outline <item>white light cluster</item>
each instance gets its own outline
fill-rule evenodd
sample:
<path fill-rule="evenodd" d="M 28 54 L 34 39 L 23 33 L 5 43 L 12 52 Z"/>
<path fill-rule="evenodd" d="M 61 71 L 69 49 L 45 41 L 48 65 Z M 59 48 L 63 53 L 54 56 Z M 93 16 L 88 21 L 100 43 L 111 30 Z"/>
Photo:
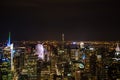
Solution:
<path fill-rule="evenodd" d="M 80 45 L 81 48 L 84 48 L 84 42 L 81 42 Z"/>
<path fill-rule="evenodd" d="M 38 56 L 38 58 L 44 60 L 44 48 L 42 44 L 37 44 L 36 47 L 36 53 Z"/>

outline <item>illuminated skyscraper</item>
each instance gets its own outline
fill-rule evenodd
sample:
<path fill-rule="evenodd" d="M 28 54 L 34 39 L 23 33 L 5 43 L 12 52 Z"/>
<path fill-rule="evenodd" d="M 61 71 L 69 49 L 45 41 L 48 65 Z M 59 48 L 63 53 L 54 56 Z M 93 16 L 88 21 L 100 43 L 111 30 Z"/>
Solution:
<path fill-rule="evenodd" d="M 116 48 L 115 56 L 117 60 L 120 60 L 119 57 L 120 59 L 120 50 L 118 42 Z"/>
<path fill-rule="evenodd" d="M 11 44 L 11 33 L 9 32 L 8 40 L 7 45 L 9 48 Z"/>
<path fill-rule="evenodd" d="M 119 52 L 120 51 L 119 44 L 117 42 L 116 51 L 117 52 Z"/>

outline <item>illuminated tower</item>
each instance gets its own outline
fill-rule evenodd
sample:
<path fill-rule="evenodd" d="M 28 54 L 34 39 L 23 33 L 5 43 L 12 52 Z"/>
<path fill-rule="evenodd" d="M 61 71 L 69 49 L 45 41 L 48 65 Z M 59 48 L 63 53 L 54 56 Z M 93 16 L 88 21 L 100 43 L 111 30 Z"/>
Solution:
<path fill-rule="evenodd" d="M 8 40 L 7 45 L 9 48 L 11 44 L 11 33 L 9 32 Z"/>
<path fill-rule="evenodd" d="M 62 49 L 64 49 L 64 34 L 62 34 Z"/>
<path fill-rule="evenodd" d="M 117 51 L 115 52 L 120 51 L 119 44 L 117 42 L 116 50 Z"/>
<path fill-rule="evenodd" d="M 14 71 L 14 67 L 13 58 L 14 54 L 13 49 L 13 42 L 10 46 L 11 58 L 11 71 Z"/>
<path fill-rule="evenodd" d="M 119 44 L 117 43 L 115 55 L 118 56 L 120 53 L 120 51 Z"/>
<path fill-rule="evenodd" d="M 64 43 L 64 34 L 62 34 L 62 40 Z"/>

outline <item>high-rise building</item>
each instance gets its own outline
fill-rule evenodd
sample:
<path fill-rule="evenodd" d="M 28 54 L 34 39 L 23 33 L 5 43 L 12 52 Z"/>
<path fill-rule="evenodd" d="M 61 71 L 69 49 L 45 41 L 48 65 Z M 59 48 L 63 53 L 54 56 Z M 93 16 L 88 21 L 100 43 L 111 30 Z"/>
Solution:
<path fill-rule="evenodd" d="M 8 40 L 7 44 L 8 48 L 11 44 L 11 33 L 9 32 Z"/>
<path fill-rule="evenodd" d="M 119 44 L 117 43 L 115 55 L 118 56 L 120 55 L 120 51 Z"/>

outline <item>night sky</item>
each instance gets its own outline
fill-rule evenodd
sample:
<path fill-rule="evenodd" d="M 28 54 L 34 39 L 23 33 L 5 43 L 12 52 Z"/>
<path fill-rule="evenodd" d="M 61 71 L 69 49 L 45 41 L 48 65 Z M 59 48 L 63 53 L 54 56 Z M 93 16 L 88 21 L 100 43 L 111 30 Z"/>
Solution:
<path fill-rule="evenodd" d="M 8 0 L 3 0 L 0 4 L 0 40 L 6 40 L 8 36 L 8 32 L 11 32 L 12 36 L 12 40 L 61 40 L 61 34 L 64 33 L 65 35 L 65 40 L 67 41 L 71 40 L 78 41 L 85 40 L 109 41 L 113 40 L 117 41 L 120 40 L 120 21 L 119 23 L 120 17 L 120 12 L 119 3 L 115 0 L 112 1 L 108 0 L 60 0 L 18 0 L 14 1 Z"/>

